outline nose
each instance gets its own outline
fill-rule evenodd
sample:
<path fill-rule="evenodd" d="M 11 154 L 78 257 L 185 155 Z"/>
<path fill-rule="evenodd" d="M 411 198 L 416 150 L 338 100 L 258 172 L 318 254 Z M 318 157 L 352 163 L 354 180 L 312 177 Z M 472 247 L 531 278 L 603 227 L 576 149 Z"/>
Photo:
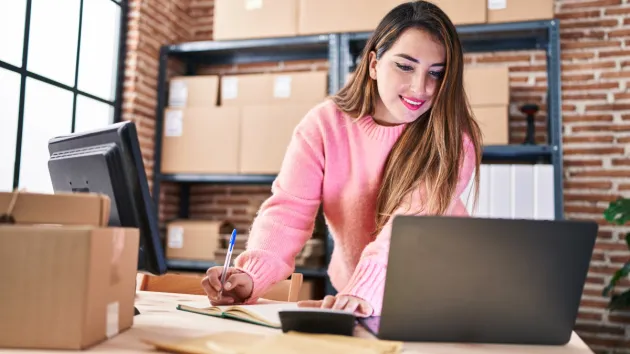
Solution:
<path fill-rule="evenodd" d="M 426 94 L 427 90 L 426 84 L 427 84 L 426 76 L 422 73 L 418 73 L 418 74 L 413 76 L 410 88 L 410 90 L 414 93 L 418 95 L 422 95 Z"/>

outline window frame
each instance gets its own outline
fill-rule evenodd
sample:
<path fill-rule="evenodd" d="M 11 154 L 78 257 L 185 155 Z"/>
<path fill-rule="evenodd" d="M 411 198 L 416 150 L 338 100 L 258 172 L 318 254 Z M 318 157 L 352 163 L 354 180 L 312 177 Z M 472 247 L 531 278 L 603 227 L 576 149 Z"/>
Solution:
<path fill-rule="evenodd" d="M 24 122 L 26 81 L 29 77 L 71 92 L 73 96 L 72 119 L 72 132 L 75 132 L 77 109 L 77 99 L 79 95 L 113 106 L 113 123 L 122 122 L 122 105 L 125 62 L 127 51 L 126 41 L 127 37 L 127 19 L 129 7 L 128 0 L 80 0 L 77 45 L 75 59 L 75 75 L 73 87 L 64 84 L 27 70 L 29 40 L 30 34 L 32 0 L 26 0 L 26 11 L 24 23 L 24 32 L 21 68 L 0 60 L 0 68 L 20 74 L 20 88 L 18 112 L 17 133 L 13 177 L 13 189 L 18 189 L 21 160 Z M 116 78 L 114 99 L 110 101 L 78 89 L 78 83 L 83 17 L 84 1 L 109 1 L 120 7 L 120 20 Z"/>

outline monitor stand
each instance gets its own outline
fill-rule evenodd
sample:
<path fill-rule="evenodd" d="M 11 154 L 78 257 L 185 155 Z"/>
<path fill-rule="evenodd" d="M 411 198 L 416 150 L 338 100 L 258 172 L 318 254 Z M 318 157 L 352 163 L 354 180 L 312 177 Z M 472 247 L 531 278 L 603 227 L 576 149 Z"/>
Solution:
<path fill-rule="evenodd" d="M 134 304 L 135 304 L 136 299 L 137 301 L 138 291 L 138 280 L 136 276 L 136 292 L 134 298 Z M 136 316 L 140 314 L 140 312 L 136 306 L 134 305 L 134 311 L 134 316 Z"/>

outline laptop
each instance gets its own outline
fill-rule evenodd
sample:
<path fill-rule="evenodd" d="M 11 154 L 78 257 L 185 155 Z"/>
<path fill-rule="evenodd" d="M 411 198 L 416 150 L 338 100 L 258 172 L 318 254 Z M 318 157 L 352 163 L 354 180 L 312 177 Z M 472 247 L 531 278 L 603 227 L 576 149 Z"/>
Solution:
<path fill-rule="evenodd" d="M 596 222 L 556 220 L 527 220 L 426 216 L 396 216 L 393 225 L 382 311 L 379 317 L 360 319 L 360 323 L 379 339 L 415 342 L 449 342 L 548 345 L 563 345 L 569 342 L 575 323 L 598 230 Z"/>

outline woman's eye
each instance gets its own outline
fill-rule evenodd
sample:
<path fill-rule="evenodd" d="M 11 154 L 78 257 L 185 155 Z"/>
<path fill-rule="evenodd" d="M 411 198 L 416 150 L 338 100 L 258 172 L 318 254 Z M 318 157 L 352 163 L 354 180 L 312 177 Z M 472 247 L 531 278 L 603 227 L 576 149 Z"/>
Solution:
<path fill-rule="evenodd" d="M 429 72 L 431 76 L 435 77 L 437 79 L 441 79 L 443 77 L 444 73 L 443 71 L 432 71 L 430 72 Z"/>
<path fill-rule="evenodd" d="M 414 69 L 410 66 L 401 64 L 397 63 L 396 62 L 396 66 L 403 71 L 408 72 L 408 71 L 412 71 Z"/>

